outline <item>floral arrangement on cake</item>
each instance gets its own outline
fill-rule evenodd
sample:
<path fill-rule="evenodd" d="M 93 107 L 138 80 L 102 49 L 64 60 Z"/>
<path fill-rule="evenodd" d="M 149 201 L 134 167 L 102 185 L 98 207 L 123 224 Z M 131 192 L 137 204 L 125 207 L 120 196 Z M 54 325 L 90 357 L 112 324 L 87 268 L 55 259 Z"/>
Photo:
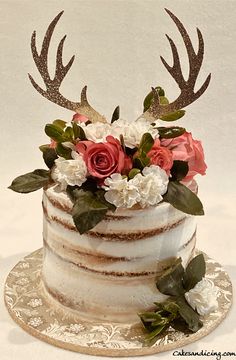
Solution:
<path fill-rule="evenodd" d="M 117 107 L 110 123 L 97 122 L 92 123 L 88 117 L 76 113 L 70 123 L 60 120 L 56 120 L 51 124 L 46 124 L 45 131 L 52 143 L 40 147 L 45 162 L 50 170 L 37 170 L 19 177 L 14 180 L 10 187 L 13 190 L 25 193 L 33 191 L 53 183 L 57 184 L 60 191 L 66 191 L 74 202 L 73 215 L 74 221 L 80 233 L 87 231 L 101 221 L 109 210 L 113 211 L 117 208 L 125 208 L 154 206 L 163 201 L 167 201 L 178 209 L 187 213 L 197 215 L 203 215 L 202 205 L 196 194 L 190 190 L 187 186 L 197 174 L 204 175 L 206 168 L 202 146 L 200 141 L 194 139 L 191 134 L 181 127 L 176 126 L 164 127 L 157 121 L 152 123 L 142 116 L 136 122 L 119 119 L 119 112 Z M 162 121 L 172 121 L 184 115 L 184 111 L 178 111 L 164 117 Z M 157 88 L 153 91 L 158 94 L 161 103 L 169 103 L 162 88 Z M 148 112 L 153 100 L 153 93 L 149 93 L 144 102 L 144 110 Z"/>
<path fill-rule="evenodd" d="M 50 144 L 40 146 L 44 160 L 49 170 L 38 169 L 18 177 L 12 182 L 10 189 L 24 194 L 52 184 L 57 184 L 60 191 L 66 191 L 74 204 L 72 214 L 76 227 L 81 234 L 91 229 L 105 217 L 108 211 L 114 211 L 118 208 L 144 208 L 148 206 L 156 206 L 162 201 L 167 202 L 183 212 L 194 215 L 204 215 L 203 207 L 195 191 L 189 190 L 192 181 L 196 174 L 204 175 L 206 170 L 203 149 L 200 141 L 193 138 L 191 133 L 181 126 L 169 126 L 172 122 L 184 116 L 185 112 L 183 108 L 199 98 L 206 89 L 210 81 L 210 73 L 202 85 L 197 91 L 193 90 L 203 61 L 204 46 L 203 39 L 200 31 L 198 30 L 199 47 L 196 53 L 188 34 L 183 25 L 175 15 L 166 9 L 167 12 L 175 23 L 184 41 L 189 59 L 190 69 L 187 81 L 183 75 L 177 49 L 172 39 L 167 36 L 173 53 L 173 66 L 168 65 L 165 60 L 161 57 L 163 64 L 179 86 L 181 93 L 174 101 L 169 102 L 162 87 L 155 87 L 146 97 L 143 104 L 143 114 L 136 120 L 131 121 L 120 118 L 119 106 L 115 109 L 110 122 L 92 108 L 87 99 L 87 86 L 82 89 L 80 102 L 73 102 L 65 98 L 59 91 L 61 83 L 72 65 L 75 56 L 64 66 L 62 60 L 62 55 L 65 37 L 60 41 L 57 51 L 56 69 L 54 78 L 50 77 L 47 64 L 49 46 L 54 29 L 63 12 L 59 13 L 49 26 L 44 38 L 41 53 L 36 49 L 36 32 L 32 34 L 31 46 L 33 58 L 46 86 L 46 90 L 40 87 L 29 74 L 30 81 L 39 93 L 55 103 L 75 112 L 71 122 L 56 120 L 46 125 L 45 130 L 50 139 Z M 168 126 L 162 125 L 167 122 Z"/>

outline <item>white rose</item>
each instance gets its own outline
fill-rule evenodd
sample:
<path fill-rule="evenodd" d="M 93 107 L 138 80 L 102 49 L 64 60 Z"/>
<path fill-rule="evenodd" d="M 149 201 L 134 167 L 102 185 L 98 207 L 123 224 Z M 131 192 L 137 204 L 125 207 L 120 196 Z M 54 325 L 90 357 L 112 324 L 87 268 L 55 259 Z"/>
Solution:
<path fill-rule="evenodd" d="M 129 182 L 137 188 L 140 196 L 140 200 L 139 202 L 142 207 L 153 205 L 157 205 L 163 199 L 162 196 L 165 192 L 166 193 L 169 180 L 167 175 L 165 171 L 158 166 L 154 165 L 149 166 L 151 167 L 147 167 L 143 169 L 143 174 L 138 174 Z"/>
<path fill-rule="evenodd" d="M 122 178 L 121 174 L 117 173 L 113 173 L 110 178 L 105 179 L 104 183 L 106 183 L 104 187 L 106 191 L 105 195 L 104 195 L 106 200 L 117 207 L 123 207 L 130 208 L 134 205 L 140 200 L 140 196 L 138 190 L 135 186 L 131 184 L 131 181 L 128 181 L 127 178 Z"/>
<path fill-rule="evenodd" d="M 97 122 L 96 123 L 92 123 L 87 125 L 84 123 L 79 124 L 83 129 L 85 133 L 87 140 L 90 140 L 96 142 L 96 143 L 101 142 L 105 142 L 108 135 L 111 135 L 111 126 L 109 123 L 105 123 Z"/>
<path fill-rule="evenodd" d="M 219 292 L 218 288 L 216 287 L 212 281 L 206 278 L 203 278 L 202 280 L 195 285 L 195 287 L 188 292 L 185 293 L 185 297 L 190 306 L 200 314 L 198 315 L 207 315 L 211 312 L 216 310 L 218 307 L 218 303 L 217 299 Z"/>
<path fill-rule="evenodd" d="M 137 146 L 139 144 L 144 133 L 150 133 L 154 139 L 158 138 L 159 137 L 158 130 L 153 128 L 153 127 L 150 123 L 150 122 L 143 118 L 141 118 L 135 121 L 130 121 L 122 119 L 119 119 L 111 124 L 112 130 L 112 135 L 117 138 L 119 139 L 120 135 L 122 134 L 124 138 L 124 142 L 127 147 L 133 148 Z"/>
<path fill-rule="evenodd" d="M 55 160 L 55 165 L 52 171 L 51 176 L 54 181 L 60 184 L 61 188 L 61 190 L 65 190 L 68 184 L 69 185 L 73 186 L 77 185 L 80 186 L 86 181 L 87 169 L 86 165 L 81 155 L 73 151 L 72 150 L 72 155 L 73 159 L 69 160 L 67 160 L 61 157 Z"/>

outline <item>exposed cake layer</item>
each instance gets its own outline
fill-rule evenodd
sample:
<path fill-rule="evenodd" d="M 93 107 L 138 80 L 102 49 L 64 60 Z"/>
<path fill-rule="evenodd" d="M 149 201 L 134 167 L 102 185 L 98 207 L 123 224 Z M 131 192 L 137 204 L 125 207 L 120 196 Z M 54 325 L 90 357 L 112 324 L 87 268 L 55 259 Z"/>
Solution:
<path fill-rule="evenodd" d="M 44 238 L 45 254 L 43 270 L 43 276 L 46 288 L 51 295 L 65 305 L 82 313 L 88 313 L 95 318 L 105 318 L 114 321 L 124 321 L 128 316 L 130 321 L 138 320 L 137 312 L 150 308 L 154 301 L 162 301 L 165 297 L 156 290 L 155 279 L 170 264 L 173 257 L 181 256 L 184 265 L 188 262 L 195 248 L 195 239 L 196 227 L 195 218 L 187 215 L 175 209 L 167 203 L 163 203 L 158 206 L 145 209 L 129 210 L 130 209 L 117 210 L 114 214 L 110 213 L 106 218 L 88 233 L 80 235 L 76 229 L 70 214 L 72 203 L 65 193 L 57 192 L 55 188 L 51 187 L 44 192 L 43 202 L 44 216 Z"/>

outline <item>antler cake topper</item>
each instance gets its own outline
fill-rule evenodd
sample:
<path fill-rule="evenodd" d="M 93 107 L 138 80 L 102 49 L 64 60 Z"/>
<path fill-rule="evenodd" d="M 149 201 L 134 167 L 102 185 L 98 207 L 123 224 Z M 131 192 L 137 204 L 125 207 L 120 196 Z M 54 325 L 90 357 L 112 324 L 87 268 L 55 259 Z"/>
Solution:
<path fill-rule="evenodd" d="M 49 74 L 47 60 L 48 62 L 48 52 L 52 35 L 54 31 L 56 25 L 63 13 L 63 11 L 58 14 L 50 24 L 47 30 L 42 44 L 42 48 L 40 54 L 38 52 L 36 46 L 36 31 L 33 32 L 31 40 L 31 48 L 34 61 L 38 70 L 41 75 L 46 87 L 46 90 L 43 90 L 34 80 L 30 74 L 28 74 L 31 82 L 34 87 L 38 92 L 49 100 L 63 107 L 86 116 L 93 122 L 106 122 L 105 118 L 92 108 L 88 102 L 86 93 L 87 91 L 87 86 L 84 87 L 81 92 L 81 102 L 74 102 L 67 99 L 59 92 L 59 88 L 61 84 L 72 65 L 74 60 L 75 56 L 72 57 L 65 67 L 63 64 L 62 59 L 63 48 L 66 37 L 66 35 L 62 38 L 57 48 L 56 65 L 55 75 L 53 79 L 51 79 Z"/>
<path fill-rule="evenodd" d="M 204 52 L 204 42 L 201 32 L 197 27 L 198 41 L 198 51 L 195 52 L 190 38 L 184 26 L 178 18 L 169 10 L 165 10 L 177 26 L 185 45 L 187 51 L 189 62 L 189 73 L 187 81 L 183 75 L 179 55 L 175 44 L 170 37 L 166 35 L 171 47 L 173 58 L 173 64 L 171 67 L 161 55 L 161 61 L 180 88 L 180 94 L 175 100 L 168 104 L 161 104 L 158 91 L 152 87 L 153 96 L 153 100 L 150 108 L 141 115 L 149 121 L 154 121 L 163 116 L 181 109 L 195 101 L 204 93 L 208 86 L 211 78 L 211 74 L 209 74 L 201 87 L 195 93 L 194 88 L 202 64 Z M 57 49 L 55 77 L 51 79 L 48 68 L 48 52 L 51 40 L 55 27 L 63 13 L 63 11 L 56 16 L 50 24 L 45 34 L 40 54 L 37 50 L 36 45 L 36 31 L 33 32 L 31 40 L 31 48 L 34 61 L 47 89 L 42 89 L 35 81 L 32 76 L 28 73 L 31 83 L 38 92 L 49 100 L 63 107 L 88 117 L 91 122 L 106 122 L 106 118 L 92 108 L 87 99 L 87 85 L 81 90 L 81 102 L 74 102 L 67 99 L 60 93 L 59 89 L 61 84 L 73 63 L 75 56 L 72 56 L 68 63 L 64 66 L 62 60 L 63 47 L 67 35 L 62 38 Z"/>

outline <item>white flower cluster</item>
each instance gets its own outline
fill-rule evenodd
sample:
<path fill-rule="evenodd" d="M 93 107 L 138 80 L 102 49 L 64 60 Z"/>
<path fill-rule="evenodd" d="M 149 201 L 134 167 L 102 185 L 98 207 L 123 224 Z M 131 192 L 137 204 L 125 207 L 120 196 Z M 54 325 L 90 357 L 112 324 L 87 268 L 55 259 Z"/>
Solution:
<path fill-rule="evenodd" d="M 80 125 L 83 129 L 88 140 L 93 141 L 97 143 L 106 141 L 106 136 L 111 135 L 118 139 L 119 139 L 121 134 L 122 134 L 124 138 L 124 142 L 127 147 L 133 148 L 139 144 L 144 133 L 150 133 L 154 139 L 159 138 L 158 130 L 153 128 L 149 121 L 143 118 L 139 118 L 139 119 L 135 121 L 131 121 L 119 119 L 111 124 L 98 122 L 85 125 L 85 123 L 81 123 Z"/>
<path fill-rule="evenodd" d="M 87 168 L 82 156 L 77 153 L 74 151 L 72 151 L 72 155 L 73 159 L 69 160 L 64 159 L 63 157 L 59 157 L 59 158 L 55 160 L 55 166 L 52 171 L 51 176 L 54 181 L 60 184 L 61 190 L 66 190 L 67 185 L 75 186 L 76 185 L 80 186 L 86 181 L 87 177 L 86 178 L 87 172 Z"/>
<path fill-rule="evenodd" d="M 168 177 L 165 171 L 158 166 L 152 165 L 149 167 L 144 168 L 143 172 L 136 175 L 133 179 L 129 180 L 125 177 L 124 179 L 119 173 L 112 174 L 111 177 L 106 179 L 104 187 L 106 191 L 105 195 L 105 199 L 109 202 L 113 204 L 117 207 L 121 207 L 130 208 L 134 205 L 138 203 L 142 207 L 158 204 L 162 199 L 162 195 L 167 191 L 168 181 Z"/>
<path fill-rule="evenodd" d="M 190 306 L 195 310 L 202 316 L 207 315 L 218 308 L 218 303 L 217 298 L 219 293 L 219 289 L 216 287 L 212 281 L 204 277 L 201 281 L 196 284 L 194 288 L 189 291 L 185 293 L 185 297 Z"/>

